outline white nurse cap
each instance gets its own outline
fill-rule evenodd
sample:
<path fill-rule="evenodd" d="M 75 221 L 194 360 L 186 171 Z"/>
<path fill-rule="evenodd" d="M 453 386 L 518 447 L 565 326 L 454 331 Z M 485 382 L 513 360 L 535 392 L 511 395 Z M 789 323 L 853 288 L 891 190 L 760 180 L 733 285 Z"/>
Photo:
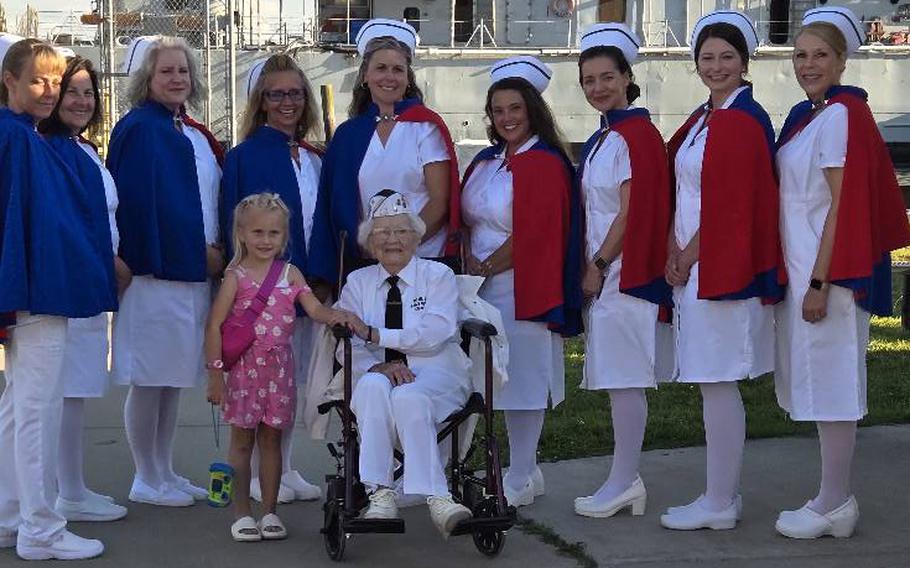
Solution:
<path fill-rule="evenodd" d="M 580 40 L 580 50 L 583 52 L 593 47 L 601 46 L 618 48 L 631 66 L 636 60 L 641 43 L 636 34 L 624 23 L 609 22 L 595 24 L 587 28 L 583 33 Z"/>
<path fill-rule="evenodd" d="M 531 56 L 516 56 L 498 61 L 490 69 L 491 80 L 493 84 L 508 78 L 517 78 L 526 79 L 540 94 L 547 89 L 553 72 L 548 66 L 535 57 Z"/>
<path fill-rule="evenodd" d="M 719 10 L 704 16 L 698 20 L 692 32 L 690 43 L 690 47 L 694 50 L 695 46 L 702 31 L 708 25 L 719 23 L 724 23 L 732 25 L 739 29 L 745 40 L 748 52 L 750 55 L 754 53 L 758 46 L 759 41 L 753 20 L 743 12 L 732 10 Z"/>
<path fill-rule="evenodd" d="M 368 21 L 362 26 L 357 34 L 355 42 L 357 47 L 358 52 L 362 57 L 366 50 L 367 45 L 372 39 L 389 36 L 402 42 L 408 47 L 413 57 L 419 39 L 416 30 L 409 24 L 405 22 L 381 18 L 376 18 Z"/>
<path fill-rule="evenodd" d="M 58 46 L 54 46 L 54 48 L 58 54 L 68 60 L 75 57 L 76 53 L 72 49 L 68 47 Z"/>
<path fill-rule="evenodd" d="M 824 22 L 836 26 L 843 36 L 846 42 L 848 55 L 854 53 L 865 41 L 865 32 L 863 26 L 856 16 L 849 8 L 828 6 L 809 10 L 805 14 L 802 22 L 803 26 L 816 22 Z"/>
<path fill-rule="evenodd" d="M 9 49 L 13 44 L 17 43 L 25 38 L 14 34 L 0 33 L 0 65 L 2 65 L 2 62 L 6 55 Z"/>
<path fill-rule="evenodd" d="M 245 85 L 245 92 L 248 99 L 251 96 L 252 92 L 259 80 L 264 66 L 268 59 L 261 59 L 252 65 L 249 71 Z"/>
<path fill-rule="evenodd" d="M 371 219 L 412 213 L 407 202 L 403 195 L 390 189 L 383 189 L 374 195 L 370 200 L 369 207 Z"/>
<path fill-rule="evenodd" d="M 162 38 L 159 34 L 154 36 L 142 36 L 134 38 L 128 47 L 125 58 L 122 65 L 122 72 L 128 74 L 133 74 L 141 67 L 147 55 L 149 47 Z"/>

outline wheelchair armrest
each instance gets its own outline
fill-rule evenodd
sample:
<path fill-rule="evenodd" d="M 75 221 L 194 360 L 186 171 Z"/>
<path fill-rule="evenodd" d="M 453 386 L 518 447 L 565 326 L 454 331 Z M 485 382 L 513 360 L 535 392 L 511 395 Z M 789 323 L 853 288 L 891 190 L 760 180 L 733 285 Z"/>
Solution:
<path fill-rule="evenodd" d="M 464 334 L 481 339 L 497 335 L 497 331 L 494 325 L 482 320 L 472 318 L 463 321 L 461 324 L 461 331 L 464 336 Z"/>
<path fill-rule="evenodd" d="M 317 410 L 320 415 L 326 414 L 336 407 L 340 407 L 344 405 L 344 400 L 331 400 L 326 402 L 322 403 L 317 406 Z"/>
<path fill-rule="evenodd" d="M 336 339 L 350 339 L 352 336 L 352 331 L 344 325 L 338 324 L 332 327 L 332 333 Z"/>

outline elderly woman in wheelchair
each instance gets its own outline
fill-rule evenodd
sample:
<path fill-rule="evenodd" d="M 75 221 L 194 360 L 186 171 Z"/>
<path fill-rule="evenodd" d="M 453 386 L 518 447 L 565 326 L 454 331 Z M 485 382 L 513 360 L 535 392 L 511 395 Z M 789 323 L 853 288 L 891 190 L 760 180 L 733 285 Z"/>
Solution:
<path fill-rule="evenodd" d="M 426 228 L 420 217 L 410 211 L 403 196 L 387 189 L 371 198 L 370 217 L 359 226 L 358 243 L 379 262 L 350 274 L 336 306 L 358 315 L 353 331 L 357 337 L 352 344 L 351 375 L 354 379 L 350 408 L 356 417 L 360 437 L 359 476 L 369 493 L 369 506 L 361 519 L 392 519 L 398 516 L 394 486 L 395 444 L 399 440 L 404 454 L 403 491 L 407 494 L 426 495 L 433 522 L 446 538 L 458 523 L 473 516 L 471 510 L 451 498 L 437 442 L 437 427 L 449 416 L 463 407 L 472 391 L 469 375 L 470 361 L 459 346 L 457 324 L 458 292 L 454 272 L 444 264 L 414 256 Z"/>

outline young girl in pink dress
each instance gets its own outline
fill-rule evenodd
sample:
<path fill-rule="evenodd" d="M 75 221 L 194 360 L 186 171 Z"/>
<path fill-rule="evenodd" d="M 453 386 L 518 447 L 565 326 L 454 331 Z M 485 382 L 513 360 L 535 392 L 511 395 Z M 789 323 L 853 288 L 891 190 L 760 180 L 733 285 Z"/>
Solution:
<path fill-rule="evenodd" d="M 233 538 L 238 541 L 254 541 L 286 538 L 288 532 L 275 512 L 281 473 L 281 431 L 294 425 L 296 407 L 296 393 L 293 357 L 290 344 L 295 325 L 295 302 L 299 302 L 310 318 L 327 324 L 348 323 L 351 314 L 326 307 L 315 298 L 298 269 L 289 263 L 285 263 L 264 309 L 254 323 L 256 340 L 226 374 L 221 360 L 222 344 L 221 326 L 230 313 L 239 315 L 251 304 L 274 261 L 284 254 L 288 241 L 289 209 L 277 195 L 261 193 L 248 196 L 235 207 L 233 234 L 235 255 L 229 266 L 210 313 L 205 340 L 206 366 L 209 371 L 208 400 L 222 407 L 224 420 L 232 425 L 229 461 L 236 472 L 233 485 L 236 519 L 231 528 Z M 257 523 L 252 516 L 249 495 L 251 453 L 255 441 L 260 446 L 261 460 L 259 476 L 262 488 L 263 518 Z"/>

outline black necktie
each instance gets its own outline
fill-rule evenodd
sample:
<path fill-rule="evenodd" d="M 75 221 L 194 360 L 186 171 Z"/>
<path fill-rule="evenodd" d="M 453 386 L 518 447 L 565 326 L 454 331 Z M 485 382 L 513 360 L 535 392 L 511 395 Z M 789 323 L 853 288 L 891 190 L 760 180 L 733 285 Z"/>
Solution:
<path fill-rule="evenodd" d="M 387 295 L 385 317 L 385 327 L 389 329 L 403 329 L 403 317 L 401 292 L 398 286 L 399 276 L 393 275 L 386 279 L 390 287 Z M 401 361 L 407 364 L 407 359 L 406 355 L 394 349 L 385 349 L 385 362 Z"/>

